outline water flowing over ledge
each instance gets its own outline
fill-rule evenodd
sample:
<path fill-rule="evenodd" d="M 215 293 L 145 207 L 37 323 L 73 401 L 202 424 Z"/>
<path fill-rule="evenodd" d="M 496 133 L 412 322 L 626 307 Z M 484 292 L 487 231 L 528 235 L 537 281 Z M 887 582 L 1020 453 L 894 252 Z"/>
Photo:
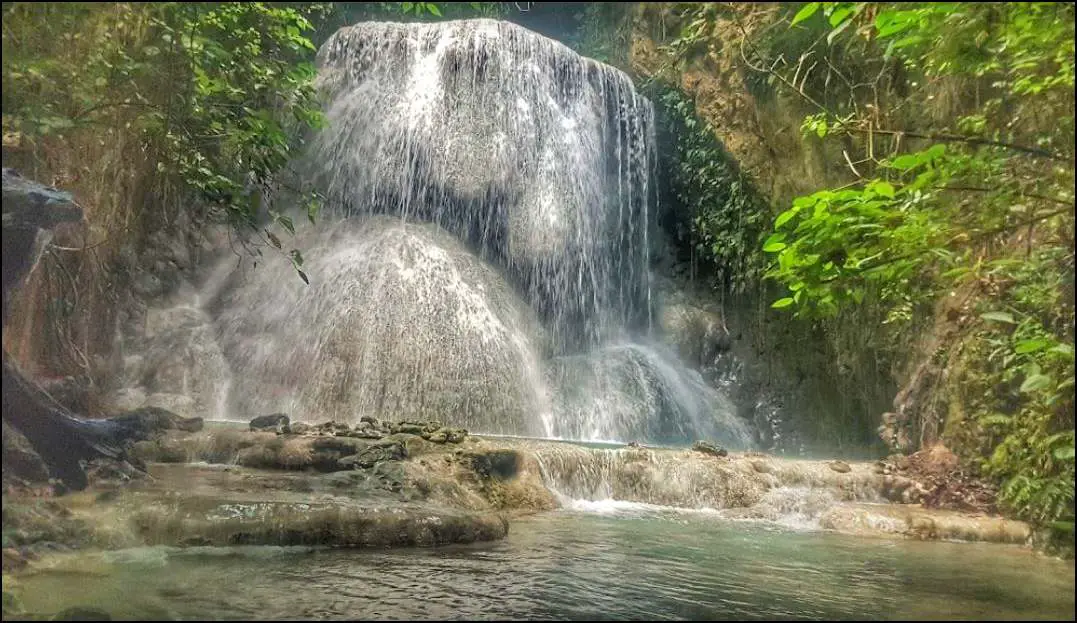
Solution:
<path fill-rule="evenodd" d="M 295 421 L 335 420 L 355 424 L 364 416 L 416 420 L 439 419 L 475 432 L 569 439 L 686 443 L 708 437 L 734 449 L 752 446 L 752 431 L 729 400 L 661 343 L 652 329 L 650 254 L 656 204 L 654 110 L 625 74 L 514 24 L 486 19 L 426 24 L 364 23 L 338 30 L 319 50 L 319 84 L 326 96 L 328 123 L 303 164 L 329 200 L 317 225 L 297 222 L 294 245 L 302 249 L 310 285 L 300 282 L 286 258 L 268 258 L 254 267 L 235 267 L 232 256 L 207 269 L 206 285 L 173 307 L 151 309 L 139 339 L 122 339 L 127 387 L 117 394 L 125 408 L 155 404 L 212 419 L 243 420 L 264 413 L 285 412 Z"/>
<path fill-rule="evenodd" d="M 654 114 L 650 101 L 637 94 L 630 79 L 619 70 L 578 55 L 566 46 L 510 23 L 479 19 L 425 24 L 362 23 L 339 30 L 319 51 L 319 85 L 329 95 L 328 128 L 320 133 L 314 168 L 336 208 L 354 212 L 384 211 L 438 223 L 471 242 L 483 257 L 503 264 L 525 284 L 527 300 L 540 311 L 553 331 L 557 347 L 570 350 L 595 343 L 629 324 L 649 322 L 648 252 L 654 194 L 652 179 L 655 161 Z"/>

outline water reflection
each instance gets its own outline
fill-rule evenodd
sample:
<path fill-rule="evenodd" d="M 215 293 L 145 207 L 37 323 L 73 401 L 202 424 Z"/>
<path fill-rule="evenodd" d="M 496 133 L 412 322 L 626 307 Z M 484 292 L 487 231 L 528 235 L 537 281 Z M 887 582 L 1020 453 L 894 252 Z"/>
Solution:
<path fill-rule="evenodd" d="M 581 620 L 596 619 L 1074 619 L 1074 566 L 1008 546 L 867 539 L 824 533 L 789 532 L 770 526 L 725 522 L 712 515 L 697 513 L 654 513 L 637 510 L 625 514 L 558 512 L 514 523 L 509 537 L 500 543 L 419 550 L 315 550 L 300 548 L 152 548 L 57 560 L 54 569 L 18 581 L 24 603 L 31 612 L 50 613 L 74 605 L 97 607 L 123 619 L 537 619 Z"/>

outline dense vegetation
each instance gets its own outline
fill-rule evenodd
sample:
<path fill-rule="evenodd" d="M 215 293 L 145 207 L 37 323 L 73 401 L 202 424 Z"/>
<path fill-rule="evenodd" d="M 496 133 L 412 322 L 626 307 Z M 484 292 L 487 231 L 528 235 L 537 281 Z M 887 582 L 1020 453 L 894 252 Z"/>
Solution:
<path fill-rule="evenodd" d="M 942 336 L 932 356 L 950 378 L 933 390 L 944 407 L 923 410 L 910 447 L 940 438 L 1000 485 L 1000 502 L 1018 516 L 1050 528 L 1052 537 L 1072 547 L 1074 506 L 1074 5 L 1045 3 L 974 4 L 811 3 L 780 7 L 765 26 L 753 29 L 734 17 L 745 76 L 750 88 L 795 95 L 808 113 L 802 122 L 803 141 L 820 143 L 832 167 L 853 174 L 839 187 L 819 188 L 777 209 L 761 247 L 767 259 L 766 276 L 784 289 L 771 305 L 822 325 L 857 314 L 881 318 L 873 340 L 883 352 L 910 351 L 910 339 L 926 329 Z M 720 5 L 680 4 L 683 28 L 669 48 L 683 58 L 719 36 L 714 24 L 734 12 Z M 717 201 L 698 210 L 696 236 L 705 242 L 712 231 L 728 232 L 728 202 Z M 721 179 L 688 154 L 681 162 L 705 179 Z M 713 247 L 713 261 L 727 265 L 731 249 L 728 243 Z"/>
<path fill-rule="evenodd" d="M 3 129 L 6 142 L 28 156 L 31 171 L 65 179 L 60 169 L 74 167 L 66 176 L 102 175 L 84 143 L 123 145 L 139 154 L 121 156 L 125 163 L 138 162 L 142 170 L 135 174 L 154 186 L 149 192 L 159 200 L 172 195 L 194 202 L 213 218 L 231 223 L 250 253 L 260 254 L 263 247 L 283 251 L 282 232 L 294 233 L 293 221 L 268 203 L 271 198 L 305 205 L 312 221 L 319 210 L 319 197 L 288 169 L 312 132 L 322 125 L 321 106 L 314 89 L 316 45 L 341 25 L 376 17 L 410 20 L 497 14 L 499 3 L 455 3 L 442 9 L 438 3 L 3 3 Z M 60 164 L 48 158 L 65 145 L 83 152 Z M 292 248 L 288 252 L 303 280 L 301 251 Z M 129 227 L 134 215 L 122 213 L 116 220 Z M 117 223 L 108 223 L 106 236 L 116 233 Z M 125 206 L 96 206 L 121 212 Z"/>

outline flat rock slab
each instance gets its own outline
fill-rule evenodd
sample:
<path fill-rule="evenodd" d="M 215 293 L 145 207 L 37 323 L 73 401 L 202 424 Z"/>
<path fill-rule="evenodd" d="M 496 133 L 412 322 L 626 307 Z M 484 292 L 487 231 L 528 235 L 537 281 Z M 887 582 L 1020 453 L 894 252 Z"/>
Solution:
<path fill-rule="evenodd" d="M 148 545 L 194 546 L 263 545 L 292 545 L 353 547 L 429 546 L 496 540 L 508 535 L 508 519 L 500 513 L 486 510 L 472 511 L 430 503 L 406 502 L 388 492 L 364 491 L 360 475 L 285 473 L 224 466 L 189 464 L 150 464 L 150 479 L 104 496 L 90 492 L 64 498 L 75 515 L 94 527 L 93 544 L 108 548 Z"/>

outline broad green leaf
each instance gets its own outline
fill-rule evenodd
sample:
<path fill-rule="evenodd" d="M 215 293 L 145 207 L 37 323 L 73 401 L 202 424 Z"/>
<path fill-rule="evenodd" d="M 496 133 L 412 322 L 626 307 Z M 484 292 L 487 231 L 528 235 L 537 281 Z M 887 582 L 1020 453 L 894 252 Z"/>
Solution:
<path fill-rule="evenodd" d="M 821 2 L 810 2 L 800 9 L 794 17 L 790 25 L 794 26 L 803 21 L 809 18 L 817 12 L 821 6 Z"/>
<path fill-rule="evenodd" d="M 895 197 L 895 188 L 889 183 L 882 180 L 875 180 L 871 186 L 871 190 L 877 194 L 884 197 L 891 198 Z"/>
<path fill-rule="evenodd" d="M 848 17 L 854 13 L 855 9 L 852 7 L 843 7 L 837 9 L 832 12 L 829 18 L 829 23 L 831 27 L 836 27 L 844 22 Z"/>
<path fill-rule="evenodd" d="M 776 300 L 771 306 L 773 308 L 782 308 L 790 306 L 794 303 L 794 299 L 790 297 L 787 297 Z"/>
<path fill-rule="evenodd" d="M 1033 374 L 1026 378 L 1019 389 L 1023 393 L 1027 393 L 1043 389 L 1051 384 L 1051 380 L 1049 376 L 1042 374 Z"/>
<path fill-rule="evenodd" d="M 793 218 L 797 214 L 799 210 L 795 208 L 784 211 L 775 220 L 774 224 L 774 228 L 777 229 Z"/>
<path fill-rule="evenodd" d="M 786 248 L 787 244 L 783 242 L 785 236 L 779 233 L 774 233 L 764 243 L 763 250 L 766 252 L 777 252 Z"/>
<path fill-rule="evenodd" d="M 889 11 L 884 11 L 879 13 L 876 19 L 875 26 L 877 31 L 876 36 L 879 38 L 885 38 L 904 31 L 912 25 L 912 20 L 902 15 L 905 12 Z"/>
<path fill-rule="evenodd" d="M 1019 354 L 1025 354 L 1035 352 L 1043 349 L 1050 343 L 1046 340 L 1042 339 L 1033 339 L 1031 340 L 1024 340 L 1016 344 L 1014 350 Z"/>
<path fill-rule="evenodd" d="M 1074 460 L 1075 456 L 1075 447 L 1072 445 L 1066 447 L 1054 448 L 1053 453 L 1054 457 L 1059 460 Z"/>
<path fill-rule="evenodd" d="M 1009 312 L 993 311 L 992 312 L 988 312 L 981 315 L 982 319 L 1014 324 L 1018 324 Z"/>
<path fill-rule="evenodd" d="M 890 168 L 901 170 L 908 170 L 920 165 L 923 161 L 921 154 L 905 154 L 900 156 L 899 156 L 890 162 Z"/>

